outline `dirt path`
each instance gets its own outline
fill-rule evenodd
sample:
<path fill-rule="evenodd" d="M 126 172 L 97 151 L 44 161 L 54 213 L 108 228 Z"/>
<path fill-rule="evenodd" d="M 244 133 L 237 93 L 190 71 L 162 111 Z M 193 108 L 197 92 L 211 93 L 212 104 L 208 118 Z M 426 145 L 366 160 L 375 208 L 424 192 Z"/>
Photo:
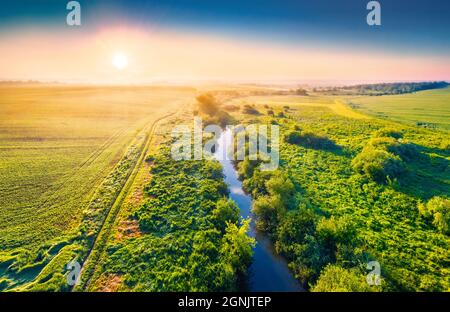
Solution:
<path fill-rule="evenodd" d="M 150 145 L 154 136 L 154 133 L 159 123 L 179 113 L 179 110 L 161 117 L 157 119 L 148 127 L 142 131 L 147 137 L 141 151 L 138 159 L 133 166 L 130 173 L 119 194 L 115 199 L 109 210 L 109 211 L 102 224 L 99 232 L 87 255 L 86 259 L 83 263 L 80 273 L 81 277 L 85 273 L 89 274 L 86 282 L 73 289 L 75 291 L 79 290 L 83 291 L 87 291 L 93 276 L 97 270 L 98 261 L 104 250 L 107 239 L 110 236 L 111 228 L 130 189 L 144 160 Z M 86 272 L 86 268 L 90 263 L 94 263 L 92 269 Z"/>

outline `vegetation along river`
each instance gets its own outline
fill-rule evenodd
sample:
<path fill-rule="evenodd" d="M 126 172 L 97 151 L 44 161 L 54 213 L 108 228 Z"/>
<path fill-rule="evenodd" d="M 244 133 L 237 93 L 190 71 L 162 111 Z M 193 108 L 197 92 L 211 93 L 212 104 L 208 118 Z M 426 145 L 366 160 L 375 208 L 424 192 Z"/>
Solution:
<path fill-rule="evenodd" d="M 252 221 L 249 235 L 256 238 L 256 247 L 254 248 L 253 261 L 249 269 L 247 291 L 304 291 L 301 285 L 295 278 L 288 268 L 286 261 L 281 257 L 275 253 L 272 243 L 268 237 L 255 229 L 254 221 Z M 251 217 L 252 198 L 243 191 L 242 184 L 238 179 L 237 171 L 235 169 L 231 160 L 224 156 L 229 148 L 232 144 L 232 131 L 229 129 L 223 131 L 219 140 L 219 144 L 214 154 L 215 158 L 221 163 L 225 177 L 225 181 L 230 191 L 230 198 L 236 202 L 239 207 L 242 218 Z"/>

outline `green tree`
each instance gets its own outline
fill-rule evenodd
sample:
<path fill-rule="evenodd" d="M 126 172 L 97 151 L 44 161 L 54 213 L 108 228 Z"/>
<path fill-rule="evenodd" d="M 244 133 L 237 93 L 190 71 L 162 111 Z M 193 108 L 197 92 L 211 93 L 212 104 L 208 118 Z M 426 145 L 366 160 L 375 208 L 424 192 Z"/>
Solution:
<path fill-rule="evenodd" d="M 290 253 L 290 246 L 297 243 L 305 243 L 307 235 L 313 235 L 315 230 L 315 221 L 316 217 L 312 211 L 308 209 L 298 209 L 300 210 L 289 211 L 280 223 L 277 230 L 277 235 L 276 248 L 278 252 Z"/>
<path fill-rule="evenodd" d="M 213 219 L 217 227 L 224 231 L 226 230 L 227 223 L 237 223 L 239 219 L 239 209 L 235 202 L 230 199 L 222 198 L 217 201 L 215 209 L 212 212 Z"/>
<path fill-rule="evenodd" d="M 253 205 L 253 211 L 256 216 L 256 225 L 259 230 L 267 232 L 271 234 L 274 233 L 275 229 L 277 228 L 278 222 L 281 217 L 285 213 L 286 209 L 280 196 L 276 195 L 277 196 L 261 196 L 254 200 Z"/>
<path fill-rule="evenodd" d="M 252 248 L 255 246 L 255 239 L 246 235 L 250 227 L 250 219 L 243 220 L 241 227 L 233 223 L 227 223 L 226 231 L 222 239 L 220 251 L 222 262 L 230 264 L 237 274 L 245 274 L 252 260 L 253 252 Z"/>
<path fill-rule="evenodd" d="M 322 271 L 318 279 L 316 284 L 311 288 L 311 291 L 316 292 L 370 292 L 379 290 L 379 286 L 371 286 L 367 284 L 366 278 L 363 274 L 359 274 L 352 270 L 345 269 L 339 266 L 330 264 Z"/>
<path fill-rule="evenodd" d="M 287 208 L 293 208 L 295 205 L 295 187 L 293 183 L 290 178 L 283 174 L 279 171 L 275 171 L 270 178 L 266 183 L 266 188 L 269 195 L 274 196 L 279 196 L 283 204 Z"/>
<path fill-rule="evenodd" d="M 427 218 L 432 219 L 432 223 L 441 233 L 449 235 L 450 233 L 450 200 L 446 198 L 435 196 L 429 200 L 426 204 L 420 203 L 418 207 L 420 212 L 423 216 Z"/>
<path fill-rule="evenodd" d="M 390 179 L 398 178 L 405 170 L 402 160 L 397 156 L 383 150 L 370 148 L 366 148 L 352 160 L 352 166 L 354 170 L 362 174 L 364 174 L 373 180 L 380 183 L 384 183 Z"/>
<path fill-rule="evenodd" d="M 203 113 L 207 114 L 211 116 L 215 115 L 219 110 L 219 104 L 215 97 L 212 94 L 208 93 L 207 93 L 199 95 L 196 99 L 198 104 L 199 111 Z"/>

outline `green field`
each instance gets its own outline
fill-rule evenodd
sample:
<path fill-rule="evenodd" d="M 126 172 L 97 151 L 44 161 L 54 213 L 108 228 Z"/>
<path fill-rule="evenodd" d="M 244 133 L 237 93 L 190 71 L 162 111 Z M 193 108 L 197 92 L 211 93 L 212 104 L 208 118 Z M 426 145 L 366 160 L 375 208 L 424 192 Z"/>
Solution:
<path fill-rule="evenodd" d="M 312 94 L 308 96 L 276 95 L 271 89 L 221 86 L 197 90 L 192 88 L 52 86 L 0 86 L 0 291 L 185 291 L 236 290 L 239 280 L 248 266 L 251 242 L 245 234 L 245 226 L 240 229 L 235 206 L 222 200 L 227 195 L 219 165 L 211 160 L 175 162 L 170 156 L 170 131 L 177 124 L 192 124 L 194 114 L 203 114 L 195 104 L 195 96 L 204 91 L 215 93 L 218 108 L 211 120 L 246 124 L 255 123 L 279 125 L 281 129 L 280 168 L 275 172 L 262 173 L 256 167 L 256 162 L 246 160 L 236 164 L 244 187 L 253 196 L 256 224 L 272 238 L 276 250 L 288 260 L 289 267 L 305 288 L 316 291 L 344 290 L 377 291 L 444 291 L 450 289 L 448 260 L 450 247 L 447 206 L 450 194 L 449 149 L 449 88 L 394 96 L 350 97 Z M 383 288 L 368 288 L 365 282 L 366 262 L 375 259 L 382 266 Z M 65 281 L 66 264 L 75 258 L 82 263 L 82 284 L 72 289 Z M 330 285 L 329 280 L 339 280 L 338 285 Z M 435 201 L 440 212 L 432 212 Z M 358 167 L 357 160 L 368 166 Z"/>
<path fill-rule="evenodd" d="M 382 96 L 376 96 L 358 97 L 347 99 L 351 106 L 364 113 L 380 118 L 384 118 L 415 125 L 434 128 L 435 127 L 450 130 L 450 88 L 422 91 L 410 94 Z"/>
<path fill-rule="evenodd" d="M 0 263 L 0 277 L 7 279 L 1 284 L 17 287 L 30 281 L 44 272 L 46 267 L 66 245 L 78 235 L 79 227 L 89 209 L 108 209 L 125 181 L 145 142 L 149 127 L 158 119 L 189 103 L 195 90 L 179 88 L 36 86 L 1 86 L 0 95 Z"/>
<path fill-rule="evenodd" d="M 265 173 L 255 169 L 255 162 L 246 160 L 237 164 L 247 190 L 255 199 L 254 209 L 259 227 L 271 236 L 278 251 L 287 258 L 296 277 L 312 290 L 323 291 L 367 291 L 365 280 L 367 262 L 374 260 L 380 262 L 383 280 L 381 289 L 385 291 L 446 291 L 450 289 L 449 261 L 450 239 L 445 229 L 449 227 L 448 201 L 442 200 L 442 213 L 438 218 L 446 214 L 442 232 L 431 219 L 420 212 L 421 206 L 432 198 L 446 198 L 450 197 L 449 134 L 443 129 L 426 129 L 403 122 L 414 115 L 417 120 L 449 125 L 450 92 L 446 89 L 394 96 L 382 96 L 352 99 L 353 103 L 360 100 L 370 101 L 374 107 L 378 105 L 401 119 L 401 123 L 396 122 L 394 117 L 387 120 L 360 116 L 363 109 L 350 113 L 335 104 L 342 104 L 342 99 L 325 96 L 285 96 L 251 97 L 232 100 L 232 104 L 253 107 L 255 111 L 246 113 L 242 110 L 230 112 L 237 121 L 243 123 L 266 123 L 280 125 L 283 137 L 279 173 Z M 401 172 L 381 180 L 369 175 L 372 171 L 361 173 L 354 169 L 354 159 L 361 154 L 378 166 L 381 158 L 371 158 L 370 146 L 376 143 L 391 144 L 389 155 L 403 168 Z M 271 179 L 286 186 L 290 180 L 294 185 L 296 195 L 284 204 L 268 191 Z M 403 154 L 394 150 L 395 146 L 411 154 Z M 389 105 L 394 98 L 400 106 Z M 431 106 L 436 110 L 432 114 L 426 112 Z M 376 155 L 388 155 L 376 149 Z"/>

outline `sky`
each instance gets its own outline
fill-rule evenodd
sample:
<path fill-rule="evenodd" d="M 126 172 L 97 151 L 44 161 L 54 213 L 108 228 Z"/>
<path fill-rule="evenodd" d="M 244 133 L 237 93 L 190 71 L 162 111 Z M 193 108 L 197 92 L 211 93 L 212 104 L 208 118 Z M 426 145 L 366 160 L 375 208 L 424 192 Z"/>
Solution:
<path fill-rule="evenodd" d="M 369 26 L 366 22 L 368 0 L 294 0 L 230 0 L 226 1 L 206 0 L 81 0 L 81 26 L 67 26 L 66 21 L 66 0 L 5 0 L 0 3 L 0 79 L 109 83 L 140 83 L 170 81 L 245 81 L 249 82 L 326 81 L 344 82 L 430 80 L 450 80 L 450 1 L 432 0 L 381 0 L 381 26 Z"/>

